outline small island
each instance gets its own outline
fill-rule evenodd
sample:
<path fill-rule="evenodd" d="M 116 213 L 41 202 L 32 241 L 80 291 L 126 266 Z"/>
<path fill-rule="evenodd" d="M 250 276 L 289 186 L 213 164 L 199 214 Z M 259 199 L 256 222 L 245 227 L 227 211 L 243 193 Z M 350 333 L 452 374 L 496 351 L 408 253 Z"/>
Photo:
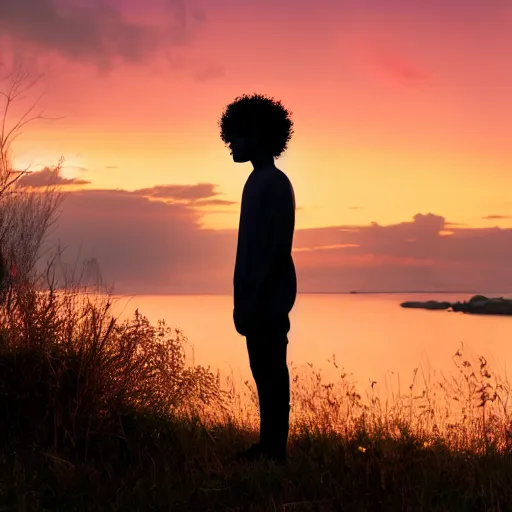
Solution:
<path fill-rule="evenodd" d="M 504 297 L 491 298 L 481 295 L 475 295 L 467 301 L 461 302 L 436 301 L 432 300 L 424 302 L 409 301 L 401 303 L 400 306 L 404 308 L 414 308 L 432 310 L 448 310 L 470 314 L 501 315 L 512 315 L 512 299 L 502 298 Z"/>

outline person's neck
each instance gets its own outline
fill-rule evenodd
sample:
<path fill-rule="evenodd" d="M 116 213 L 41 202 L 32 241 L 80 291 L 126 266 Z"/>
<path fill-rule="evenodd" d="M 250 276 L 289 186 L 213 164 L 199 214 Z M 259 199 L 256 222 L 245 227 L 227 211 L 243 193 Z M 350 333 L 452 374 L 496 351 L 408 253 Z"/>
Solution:
<path fill-rule="evenodd" d="M 275 169 L 275 165 L 274 158 L 272 157 L 268 157 L 264 156 L 266 157 L 259 157 L 251 159 L 251 162 L 255 171 L 257 171 L 269 169 Z"/>

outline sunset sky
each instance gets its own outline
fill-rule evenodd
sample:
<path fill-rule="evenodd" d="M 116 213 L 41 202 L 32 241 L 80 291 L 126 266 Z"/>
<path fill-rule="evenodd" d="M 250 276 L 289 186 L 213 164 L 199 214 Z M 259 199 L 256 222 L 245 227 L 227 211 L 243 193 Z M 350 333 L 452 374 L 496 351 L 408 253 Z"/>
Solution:
<path fill-rule="evenodd" d="M 217 123 L 224 106 L 240 94 L 256 92 L 276 97 L 292 112 L 296 131 L 286 154 L 275 163 L 292 179 L 298 204 L 295 245 L 300 291 L 393 290 L 512 290 L 512 15 L 512 4 L 505 0 L 417 0 L 144 0 L 1 0 L 0 5 L 0 58 L 5 75 L 15 53 L 36 72 L 45 72 L 43 105 L 47 115 L 63 119 L 33 123 L 14 144 L 14 168 L 30 167 L 37 173 L 26 178 L 37 186 L 45 176 L 36 172 L 64 157 L 63 177 L 72 181 L 54 237 L 84 257 L 96 257 L 106 279 L 125 293 L 230 292 L 241 190 L 252 166 L 233 163 L 220 138 Z"/>

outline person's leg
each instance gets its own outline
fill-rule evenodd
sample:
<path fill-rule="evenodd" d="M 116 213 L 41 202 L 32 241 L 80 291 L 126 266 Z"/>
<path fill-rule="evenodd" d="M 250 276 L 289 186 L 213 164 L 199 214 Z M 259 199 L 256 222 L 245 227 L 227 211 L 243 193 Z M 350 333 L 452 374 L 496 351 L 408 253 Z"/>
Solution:
<path fill-rule="evenodd" d="M 289 425 L 290 399 L 290 386 L 287 362 L 287 346 L 288 342 L 286 334 L 288 330 L 279 325 L 268 325 L 266 329 L 262 329 L 260 334 L 246 337 L 251 370 L 257 387 L 260 413 L 260 444 L 261 450 L 273 458 L 281 460 L 285 459 Z M 280 327 L 278 331 L 275 327 Z"/>
<path fill-rule="evenodd" d="M 264 337 L 256 335 L 250 335 L 246 337 L 250 367 L 256 386 L 258 398 L 260 421 L 260 439 L 259 443 L 263 451 L 266 447 L 265 430 L 267 406 L 266 408 L 265 400 L 268 394 L 266 391 L 266 380 L 265 376 L 267 369 L 267 349 L 265 345 L 266 340 Z"/>
<path fill-rule="evenodd" d="M 264 435 L 261 434 L 265 432 L 265 409 L 264 405 L 266 393 L 265 392 L 265 351 L 261 344 L 266 340 L 254 334 L 246 336 L 247 347 L 248 351 L 250 366 L 254 380 L 256 385 L 259 405 L 260 419 L 260 439 L 258 443 L 254 444 L 247 450 L 237 453 L 235 457 L 238 460 L 250 461 L 255 460 L 266 454 Z"/>
<path fill-rule="evenodd" d="M 272 336 L 268 354 L 268 362 L 263 387 L 264 419 L 262 435 L 268 455 L 277 460 L 284 460 L 286 456 L 286 451 L 289 427 L 290 399 L 290 383 L 287 362 L 287 347 L 288 341 L 285 335 Z"/>

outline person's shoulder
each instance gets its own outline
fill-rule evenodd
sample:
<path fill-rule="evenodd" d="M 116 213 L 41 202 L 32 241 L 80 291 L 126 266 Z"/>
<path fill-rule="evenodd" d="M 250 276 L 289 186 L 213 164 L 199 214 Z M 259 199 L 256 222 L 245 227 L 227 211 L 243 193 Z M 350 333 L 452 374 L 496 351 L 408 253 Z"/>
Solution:
<path fill-rule="evenodd" d="M 277 168 L 276 169 L 276 179 L 280 180 L 280 181 L 291 185 L 290 180 L 287 174 L 281 170 Z"/>
<path fill-rule="evenodd" d="M 269 176 L 267 184 L 270 188 L 276 192 L 286 193 L 292 191 L 293 189 L 291 182 L 287 175 L 281 170 L 276 168 Z"/>
<path fill-rule="evenodd" d="M 290 181 L 287 175 L 282 171 L 278 169 L 274 169 L 268 176 L 264 188 L 264 195 L 268 204 L 277 205 L 278 209 L 282 207 L 287 207 L 290 205 L 295 204 L 295 195 Z"/>

